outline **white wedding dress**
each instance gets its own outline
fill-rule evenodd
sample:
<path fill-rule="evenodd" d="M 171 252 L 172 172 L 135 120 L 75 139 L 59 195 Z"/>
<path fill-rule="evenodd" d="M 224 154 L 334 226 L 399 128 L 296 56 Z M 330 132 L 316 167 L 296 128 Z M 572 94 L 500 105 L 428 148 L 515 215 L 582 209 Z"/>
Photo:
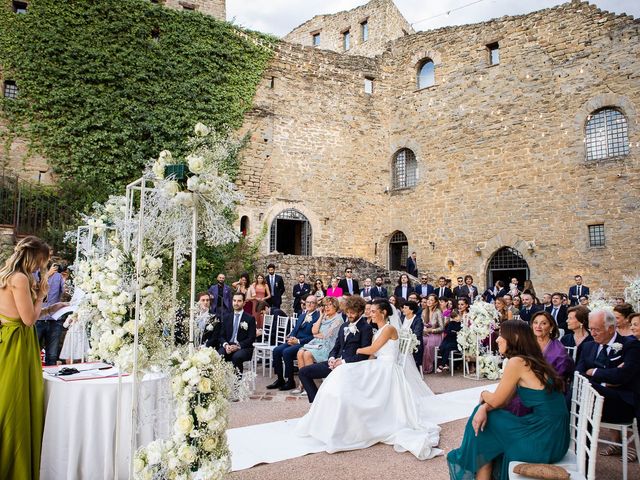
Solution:
<path fill-rule="evenodd" d="M 405 369 L 398 365 L 399 341 L 390 339 L 377 351 L 375 360 L 343 364 L 337 367 L 324 381 L 309 412 L 296 425 L 296 435 L 311 437 L 324 443 L 328 453 L 366 448 L 377 443 L 391 444 L 397 452 L 409 451 L 422 461 L 443 453 L 438 448 L 440 427 L 428 420 L 428 410 L 421 407 L 428 404 L 433 392 L 423 383 L 410 354 Z M 375 334 L 374 339 L 389 325 L 385 325 Z M 397 319 L 391 323 L 399 325 Z"/>

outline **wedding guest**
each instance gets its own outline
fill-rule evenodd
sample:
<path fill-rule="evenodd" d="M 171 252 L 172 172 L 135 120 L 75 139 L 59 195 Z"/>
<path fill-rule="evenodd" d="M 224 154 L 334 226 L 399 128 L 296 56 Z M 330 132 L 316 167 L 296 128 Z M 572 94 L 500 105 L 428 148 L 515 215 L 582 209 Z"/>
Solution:
<path fill-rule="evenodd" d="M 371 278 L 366 278 L 364 282 L 364 286 L 360 291 L 360 296 L 364 298 L 367 302 L 371 300 L 373 298 L 372 295 L 372 283 Z"/>
<path fill-rule="evenodd" d="M 217 274 L 217 283 L 211 286 L 208 290 L 211 297 L 211 313 L 218 316 L 218 318 L 222 318 L 224 314 L 232 311 L 232 290 L 225 282 L 226 276 L 222 273 Z"/>
<path fill-rule="evenodd" d="M 494 393 L 482 391 L 481 401 L 468 420 L 461 446 L 448 454 L 447 458 L 451 480 L 459 480 L 475 478 L 485 480 L 492 478 L 508 479 L 509 462 L 515 460 L 533 463 L 553 463 L 558 461 L 566 454 L 569 444 L 569 416 L 562 391 L 563 383 L 554 370 L 544 359 L 531 329 L 526 323 L 518 321 L 506 321 L 501 325 L 498 343 L 500 353 L 508 359 L 503 376 Z M 524 417 L 515 416 L 502 408 L 514 392 L 518 393 L 524 405 L 532 409 L 532 413 Z"/>
<path fill-rule="evenodd" d="M 408 274 L 418 278 L 417 255 L 415 251 L 411 253 L 411 254 L 407 259 L 406 266 L 407 270 L 406 270 Z"/>
<path fill-rule="evenodd" d="M 508 293 L 502 280 L 497 280 L 495 283 L 493 288 L 489 288 L 485 291 L 485 295 L 487 303 L 492 303 L 496 298 L 501 297 Z"/>
<path fill-rule="evenodd" d="M 298 279 L 298 283 L 293 286 L 293 309 L 295 313 L 299 315 L 302 311 L 301 303 L 303 299 L 307 297 L 311 291 L 311 286 L 305 282 L 305 274 L 299 274 Z"/>
<path fill-rule="evenodd" d="M 433 373 L 434 369 L 434 361 L 435 347 L 440 345 L 442 341 L 442 334 L 444 330 L 444 320 L 439 306 L 438 297 L 434 294 L 430 294 L 426 300 L 426 304 L 427 308 L 423 310 L 422 314 L 423 330 L 423 337 L 424 351 L 422 364 L 424 373 Z"/>
<path fill-rule="evenodd" d="M 530 323 L 534 313 L 542 309 L 540 306 L 534 304 L 534 297 L 530 294 L 521 294 L 522 305 L 520 308 L 520 319 L 528 323 Z M 516 306 L 516 299 L 519 297 L 514 297 L 514 306 Z"/>
<path fill-rule="evenodd" d="M 567 330 L 567 325 L 568 307 L 562 303 L 562 294 L 558 292 L 552 293 L 552 305 L 544 309 L 553 317 L 557 324 L 560 329 Z"/>
<path fill-rule="evenodd" d="M 510 281 L 508 293 L 512 295 L 514 297 L 519 296 L 522 292 L 518 287 L 518 279 L 514 277 Z"/>
<path fill-rule="evenodd" d="M 640 340 L 640 313 L 632 313 L 629 318 L 631 323 L 631 328 L 632 334 L 636 339 Z"/>
<path fill-rule="evenodd" d="M 411 301 L 416 302 L 417 305 L 419 303 L 419 299 L 418 295 L 414 292 L 413 292 L 408 296 L 407 301 Z"/>
<path fill-rule="evenodd" d="M 395 295 L 391 295 L 388 299 L 389 303 L 394 306 L 398 309 L 398 303 L 397 299 Z"/>
<path fill-rule="evenodd" d="M 575 306 L 568 309 L 567 326 L 570 333 L 565 334 L 560 340 L 565 347 L 573 347 L 577 349 L 575 359 L 576 363 L 579 361 L 582 350 L 582 346 L 585 342 L 594 341 L 588 329 L 588 321 L 590 310 L 583 306 Z"/>
<path fill-rule="evenodd" d="M 360 291 L 358 281 L 353 278 L 353 271 L 351 267 L 346 267 L 344 273 L 345 271 L 345 278 L 341 279 L 338 286 L 342 289 L 344 296 L 359 294 Z"/>
<path fill-rule="evenodd" d="M 452 307 L 451 303 L 449 299 L 443 297 L 438 299 L 440 309 L 442 312 L 445 324 L 445 327 L 448 322 L 450 318 L 452 310 L 454 310 L 450 307 Z"/>
<path fill-rule="evenodd" d="M 513 320 L 514 319 L 519 319 L 520 317 L 520 312 L 519 308 L 514 305 L 513 302 L 513 298 L 510 294 L 506 293 L 506 294 L 502 296 L 502 298 L 506 304 L 507 310 L 511 312 Z"/>
<path fill-rule="evenodd" d="M 334 346 L 339 332 L 339 328 L 343 323 L 343 317 L 338 313 L 339 301 L 334 297 L 328 297 L 320 301 L 323 308 L 322 316 L 314 324 L 312 329 L 313 339 L 299 350 L 297 354 L 298 366 L 299 370 L 314 363 L 324 362 L 328 360 L 330 351 Z M 297 389 L 293 390 L 291 394 L 306 394 L 304 387 L 300 381 Z"/>
<path fill-rule="evenodd" d="M 459 276 L 456 280 L 457 280 L 457 284 L 456 287 L 454 287 L 452 291 L 454 298 L 458 298 L 462 296 L 464 296 L 461 291 L 462 287 L 465 285 L 463 276 Z"/>
<path fill-rule="evenodd" d="M 253 353 L 253 344 L 256 339 L 256 324 L 255 319 L 243 310 L 245 299 L 241 293 L 234 293 L 232 299 L 232 312 L 228 312 L 222 316 L 222 324 L 220 338 L 221 348 L 217 351 L 225 360 L 231 362 L 239 374 L 243 374 L 243 363 L 251 360 Z"/>
<path fill-rule="evenodd" d="M 444 297 L 448 298 L 452 298 L 453 294 L 450 288 L 447 287 L 447 280 L 444 276 L 440 276 L 438 280 L 438 286 L 434 290 L 435 295 L 436 293 L 437 298 Z"/>
<path fill-rule="evenodd" d="M 402 298 L 405 300 L 407 300 L 410 293 L 412 293 L 414 290 L 407 274 L 401 274 L 398 280 L 398 283 L 394 291 L 394 296 L 397 298 Z"/>
<path fill-rule="evenodd" d="M 467 321 L 469 313 L 469 304 L 467 299 L 463 297 L 457 300 L 457 312 L 460 316 L 461 322 L 465 323 L 469 323 Z"/>
<path fill-rule="evenodd" d="M 259 301 L 263 301 L 267 302 L 271 297 L 270 290 L 266 282 L 264 275 L 259 273 L 256 276 L 255 282 L 249 286 L 248 300 L 252 303 L 252 314 L 256 321 L 257 328 L 261 330 L 263 326 L 263 317 L 258 314 L 256 307 Z"/>
<path fill-rule="evenodd" d="M 499 316 L 499 321 L 501 322 L 513 319 L 513 315 L 511 311 L 507 309 L 507 307 L 503 297 L 500 297 L 495 299 L 494 305 L 496 309 Z"/>
<path fill-rule="evenodd" d="M 457 342 L 457 334 L 462 328 L 461 318 L 458 312 L 454 310 L 455 311 L 451 311 L 449 323 L 445 327 L 443 340 L 439 348 L 439 352 L 441 357 L 438 362 L 438 367 L 436 371 L 438 373 L 442 373 L 449 370 L 449 363 L 451 352 L 460 351 Z"/>
<path fill-rule="evenodd" d="M 269 306 L 269 304 L 265 302 L 258 302 L 256 307 L 257 311 L 261 313 L 264 319 L 264 315 L 273 315 L 273 322 L 270 335 L 270 345 L 276 345 L 277 331 L 277 321 L 278 317 L 289 317 L 284 311 L 277 307 L 273 306 Z M 265 342 L 268 340 L 264 337 L 261 341 Z"/>
<path fill-rule="evenodd" d="M 29 236 L 20 240 L 0 271 L 0 479 L 37 479 L 39 475 L 42 437 L 44 421 L 44 397 L 40 350 L 35 325 L 39 317 L 49 315 L 65 305 L 60 303 L 43 307 L 49 286 L 47 266 L 50 255 L 50 247 L 37 237 Z M 41 272 L 38 282 L 34 275 L 37 270 Z"/>
<path fill-rule="evenodd" d="M 367 360 L 369 356 L 356 353 L 357 349 L 371 345 L 374 331 L 363 315 L 366 303 L 360 296 L 351 296 L 347 298 L 345 307 L 349 321 L 342 324 L 338 331 L 338 336 L 327 361 L 306 366 L 299 371 L 299 377 L 307 393 L 309 402 L 313 403 L 318 390 L 315 380 L 327 377 L 333 370 L 343 363 L 349 363 Z"/>
<path fill-rule="evenodd" d="M 564 379 L 565 383 L 572 378 L 575 366 L 573 360 L 568 354 L 564 346 L 558 339 L 559 330 L 557 324 L 554 319 L 548 312 L 542 311 L 538 311 L 533 314 L 531 323 L 534 334 L 545 359 L 554 369 L 560 378 Z"/>
<path fill-rule="evenodd" d="M 388 298 L 388 293 L 386 287 L 383 286 L 383 279 L 380 275 L 375 278 L 375 285 L 372 289 L 371 295 L 372 299 L 377 298 Z"/>
<path fill-rule="evenodd" d="M 544 293 L 542 299 L 541 303 L 542 305 L 545 309 L 550 308 L 552 304 L 552 297 L 550 293 Z"/>
<path fill-rule="evenodd" d="M 416 285 L 415 290 L 414 290 L 420 298 L 426 298 L 430 294 L 434 292 L 434 287 L 428 283 L 428 278 L 426 274 L 422 274 L 420 278 L 420 284 Z M 460 277 L 461 282 L 463 277 Z"/>
<path fill-rule="evenodd" d="M 623 336 L 632 336 L 630 320 L 630 314 L 634 313 L 633 306 L 628 303 L 623 303 L 618 305 L 614 306 L 613 313 L 616 319 L 616 329 L 617 333 Z"/>
<path fill-rule="evenodd" d="M 411 300 L 406 302 L 402 308 L 402 312 L 404 316 L 402 325 L 402 329 L 412 331 L 418 341 L 418 349 L 413 354 L 414 360 L 419 371 L 422 362 L 424 350 L 423 339 L 423 325 L 422 318 L 417 315 L 419 308 L 416 302 Z"/>
<path fill-rule="evenodd" d="M 568 295 L 571 306 L 575 306 L 579 303 L 579 299 L 582 295 L 587 296 L 589 295 L 589 288 L 583 285 L 583 280 L 581 275 L 574 275 L 575 285 L 570 287 Z"/>
<path fill-rule="evenodd" d="M 269 389 L 292 390 L 296 388 L 293 372 L 294 367 L 293 363 L 297 356 L 298 350 L 313 339 L 313 335 L 312 330 L 321 313 L 317 310 L 317 298 L 313 295 L 308 295 L 305 300 L 305 310 L 298 318 L 296 324 L 290 334 L 286 339 L 286 343 L 276 346 L 273 351 L 273 360 L 274 370 L 277 376 L 276 381 L 266 387 Z"/>
<path fill-rule="evenodd" d="M 365 314 L 363 314 L 369 324 L 373 323 L 372 322 L 371 310 L 372 300 L 367 302 L 366 303 L 364 313 Z"/>
<path fill-rule="evenodd" d="M 477 287 L 473 285 L 473 277 L 470 275 L 465 275 L 464 279 L 465 285 L 460 289 L 461 297 L 465 297 L 469 299 L 469 303 L 472 304 L 479 295 Z"/>
<path fill-rule="evenodd" d="M 56 365 L 60 349 L 61 338 L 63 334 L 63 329 L 64 319 L 55 319 L 49 314 L 43 314 L 36 324 L 36 329 L 39 341 L 40 347 L 45 350 L 45 365 L 49 366 Z M 43 307 L 46 308 L 60 302 L 64 291 L 64 281 L 62 275 L 58 272 L 58 263 L 54 263 L 49 266 L 46 276 L 48 277 L 48 292 Z M 40 272 L 44 273 L 44 269 Z"/>
<path fill-rule="evenodd" d="M 282 276 L 276 273 L 276 268 L 275 264 L 271 263 L 267 266 L 267 284 L 269 285 L 271 296 L 268 300 L 269 305 L 278 309 L 280 309 L 282 301 L 282 296 L 285 292 L 285 285 Z"/>
<path fill-rule="evenodd" d="M 244 311 L 251 315 L 254 315 L 254 305 L 251 300 L 250 291 L 251 282 L 248 273 L 244 272 L 240 276 L 239 280 L 232 283 L 232 288 L 234 291 L 234 293 L 242 293 L 245 297 L 245 302 Z"/>
<path fill-rule="evenodd" d="M 324 285 L 322 279 L 317 279 L 314 283 L 311 293 L 317 297 L 318 301 L 326 296 L 327 296 L 327 291 L 324 287 Z"/>
<path fill-rule="evenodd" d="M 199 342 L 196 342 L 196 346 L 200 344 L 218 350 L 220 346 L 221 323 L 215 316 L 210 314 L 211 297 L 209 296 L 208 292 L 200 292 L 195 296 L 198 303 L 198 312 L 196 316 L 196 322 L 200 335 Z"/>
<path fill-rule="evenodd" d="M 531 280 L 527 279 L 524 282 L 523 286 L 522 293 L 529 293 L 535 298 L 537 297 L 535 289 Z"/>
<path fill-rule="evenodd" d="M 583 306 L 588 307 L 589 303 L 589 297 L 585 295 L 582 295 L 579 299 L 579 304 Z"/>
<path fill-rule="evenodd" d="M 327 294 L 326 296 L 330 297 L 334 297 L 338 298 L 343 296 L 343 292 L 342 288 L 338 286 L 339 282 L 337 278 L 333 277 L 331 280 L 331 284 L 329 288 L 327 290 Z"/>

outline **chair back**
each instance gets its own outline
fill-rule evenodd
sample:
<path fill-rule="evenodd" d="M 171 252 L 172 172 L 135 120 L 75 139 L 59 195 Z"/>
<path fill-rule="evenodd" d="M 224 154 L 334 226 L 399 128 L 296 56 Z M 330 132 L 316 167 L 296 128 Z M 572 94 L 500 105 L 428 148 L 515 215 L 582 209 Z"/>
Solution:
<path fill-rule="evenodd" d="M 405 367 L 408 356 L 412 353 L 416 343 L 416 339 L 415 336 L 411 330 L 404 329 L 400 329 L 398 332 L 399 340 L 399 350 L 396 362 L 401 368 Z"/>
<path fill-rule="evenodd" d="M 578 471 L 588 480 L 595 480 L 596 476 L 596 460 L 598 456 L 598 442 L 604 398 L 593 388 L 587 380 L 582 377 L 584 380 L 580 381 L 581 389 L 581 399 L 579 405 L 580 408 L 576 440 L 576 454 Z"/>
<path fill-rule="evenodd" d="M 565 330 L 562 328 L 558 328 L 559 335 L 558 338 L 562 338 L 565 334 Z"/>
<path fill-rule="evenodd" d="M 283 316 L 278 316 L 277 322 L 276 339 L 276 345 L 285 343 L 285 340 L 288 333 L 288 328 L 287 328 L 289 321 L 289 317 Z"/>
<path fill-rule="evenodd" d="M 571 356 L 575 363 L 576 360 L 577 352 L 577 347 L 575 347 L 565 346 L 565 349 L 568 355 Z"/>
<path fill-rule="evenodd" d="M 273 326 L 274 315 L 269 315 L 264 315 L 263 332 L 263 343 L 271 345 L 271 334 Z"/>
<path fill-rule="evenodd" d="M 582 401 L 582 397 L 585 393 L 584 386 L 589 384 L 589 381 L 577 371 L 575 370 L 572 387 L 572 393 L 570 405 L 570 443 L 569 450 L 575 453 L 577 445 L 577 434 L 579 421 L 580 407 Z"/>

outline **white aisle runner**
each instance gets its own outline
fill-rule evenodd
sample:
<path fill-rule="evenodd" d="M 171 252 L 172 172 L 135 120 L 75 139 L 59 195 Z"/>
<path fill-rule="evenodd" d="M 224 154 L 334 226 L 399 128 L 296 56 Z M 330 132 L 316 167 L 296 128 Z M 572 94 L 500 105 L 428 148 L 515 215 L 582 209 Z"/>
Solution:
<path fill-rule="evenodd" d="M 309 437 L 299 437 L 293 432 L 298 419 L 287 420 L 227 430 L 227 438 L 232 457 L 232 471 L 243 470 L 262 463 L 272 463 L 324 451 L 324 443 Z M 484 390 L 494 391 L 498 384 L 493 384 L 461 390 L 435 395 L 429 405 L 429 420 L 437 424 L 442 424 L 461 419 L 468 418 L 479 401 L 480 393 Z"/>

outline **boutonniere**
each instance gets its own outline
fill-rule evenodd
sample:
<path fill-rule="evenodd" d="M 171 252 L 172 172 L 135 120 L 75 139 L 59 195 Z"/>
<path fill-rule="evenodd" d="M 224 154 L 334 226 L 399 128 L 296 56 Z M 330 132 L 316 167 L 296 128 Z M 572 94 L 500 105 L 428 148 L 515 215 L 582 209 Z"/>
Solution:
<path fill-rule="evenodd" d="M 248 323 L 246 321 L 242 321 L 240 324 L 240 326 L 244 331 L 248 330 Z"/>
<path fill-rule="evenodd" d="M 615 342 L 610 347 L 612 351 L 612 352 L 617 353 L 622 350 L 623 346 L 621 343 Z"/>
<path fill-rule="evenodd" d="M 359 332 L 355 323 L 350 323 L 348 327 L 347 328 L 351 334 L 352 333 L 354 335 Z"/>

